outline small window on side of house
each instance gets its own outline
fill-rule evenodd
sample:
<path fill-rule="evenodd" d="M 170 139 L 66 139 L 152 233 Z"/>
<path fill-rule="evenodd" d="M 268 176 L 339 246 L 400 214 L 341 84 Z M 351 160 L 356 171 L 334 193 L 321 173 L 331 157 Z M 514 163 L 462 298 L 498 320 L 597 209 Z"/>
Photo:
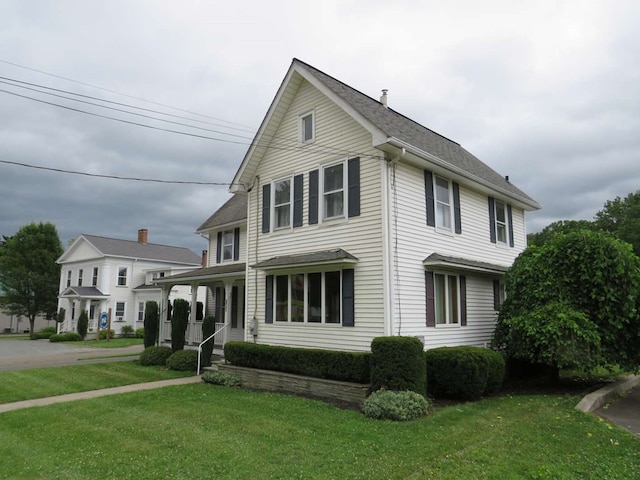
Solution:
<path fill-rule="evenodd" d="M 313 142 L 315 137 L 314 112 L 310 112 L 300 116 L 300 142 L 305 143 Z"/>

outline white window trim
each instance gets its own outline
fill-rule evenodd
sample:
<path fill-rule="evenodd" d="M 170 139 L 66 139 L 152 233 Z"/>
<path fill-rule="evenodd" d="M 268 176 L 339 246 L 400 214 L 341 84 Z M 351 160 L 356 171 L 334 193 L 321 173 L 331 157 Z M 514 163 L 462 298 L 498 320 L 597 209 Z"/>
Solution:
<path fill-rule="evenodd" d="M 298 117 L 299 139 L 300 143 L 306 144 L 315 142 L 315 128 L 316 124 L 315 115 L 315 110 L 311 110 L 302 114 Z M 304 119 L 310 116 L 312 124 L 311 133 L 311 138 L 305 140 L 305 136 Z"/>
<path fill-rule="evenodd" d="M 84 274 L 83 271 L 83 269 L 79 269 L 78 272 L 78 286 L 82 286 Z"/>
<path fill-rule="evenodd" d="M 115 303 L 114 307 L 114 314 L 115 320 L 116 322 L 121 321 L 117 319 L 121 317 L 123 322 L 126 315 L 126 302 L 122 301 L 122 302 L 119 301 Z M 118 304 L 122 304 L 123 306 L 122 315 L 118 315 L 118 309 L 117 311 Z"/>
<path fill-rule="evenodd" d="M 434 312 L 438 311 L 437 304 L 438 298 L 436 277 L 440 275 L 445 277 L 445 290 L 444 295 L 445 301 L 444 310 L 446 323 L 438 323 L 438 317 L 435 318 L 435 328 L 460 328 L 462 323 L 461 312 L 461 299 L 460 276 L 456 274 L 452 273 L 438 271 L 434 271 Z M 449 277 L 455 277 L 456 281 L 455 281 L 457 292 L 457 311 L 458 317 L 456 323 L 453 323 L 449 317 L 450 308 L 449 303 Z"/>
<path fill-rule="evenodd" d="M 70 287 L 71 285 L 72 271 L 68 269 L 67 274 L 66 287 Z"/>
<path fill-rule="evenodd" d="M 333 222 L 337 220 L 343 220 L 347 218 L 348 206 L 348 159 L 346 158 L 339 161 L 325 164 L 320 166 L 319 185 L 318 218 L 319 222 Z M 325 169 L 333 167 L 341 164 L 343 168 L 343 184 L 342 188 L 343 206 L 343 210 L 342 215 L 327 218 L 325 214 L 325 196 L 326 192 L 324 190 L 324 175 Z M 340 190 L 336 190 L 328 193 L 336 193 Z"/>
<path fill-rule="evenodd" d="M 116 282 L 116 286 L 119 287 L 127 287 L 129 284 L 129 268 L 126 266 L 118 266 L 117 269 Z M 123 269 L 126 271 L 125 274 L 125 284 L 121 285 L 120 282 L 120 270 Z"/>
<path fill-rule="evenodd" d="M 495 233 L 496 245 L 504 246 L 508 246 L 509 242 L 509 232 L 508 217 L 507 204 L 501 200 L 498 199 L 494 199 L 494 216 L 495 222 L 494 229 Z M 500 240 L 498 232 L 498 227 L 503 225 L 504 227 L 505 236 L 504 241 Z M 502 210 L 504 215 L 504 222 L 499 222 L 498 219 L 499 204 L 503 205 L 502 206 Z"/>
<path fill-rule="evenodd" d="M 235 245 L 235 234 L 234 230 L 226 230 L 222 232 L 221 258 L 222 262 L 229 262 L 233 261 L 236 246 Z M 230 258 L 225 258 L 225 246 L 231 246 L 231 254 Z M 231 243 L 225 243 L 225 235 L 230 233 Z"/>
<path fill-rule="evenodd" d="M 138 312 L 137 321 L 139 322 L 143 322 L 144 320 L 145 306 L 145 302 L 138 302 Z"/>
<path fill-rule="evenodd" d="M 271 210 L 270 214 L 271 218 L 271 231 L 283 230 L 292 228 L 293 214 L 293 194 L 294 186 L 293 175 L 288 177 L 284 177 L 273 181 L 271 187 Z M 276 207 L 285 205 L 287 204 L 275 205 L 276 188 L 276 184 L 286 181 L 289 181 L 289 220 L 289 225 L 276 226 Z"/>
<path fill-rule="evenodd" d="M 274 274 L 273 289 L 273 316 L 274 324 L 313 325 L 325 325 L 342 326 L 343 318 L 342 306 L 343 290 L 342 269 L 329 269 L 331 270 L 297 272 Z M 326 322 L 326 272 L 339 272 L 339 276 L 340 286 L 339 286 L 341 306 L 339 310 L 339 317 L 338 322 Z M 313 322 L 309 321 L 308 309 L 309 305 L 309 274 L 317 273 L 321 275 L 321 307 L 320 322 Z M 301 322 L 292 320 L 292 282 L 291 284 L 292 275 L 299 275 L 304 275 L 304 290 L 303 321 Z M 288 293 L 287 300 L 287 320 L 278 320 L 276 313 L 277 311 L 277 276 L 287 276 L 287 289 Z"/>
<path fill-rule="evenodd" d="M 450 233 L 454 232 L 454 213 L 453 190 L 452 181 L 442 176 L 433 173 L 434 204 L 435 218 L 435 229 L 445 232 Z M 443 203 L 438 200 L 438 193 L 437 180 L 438 178 L 447 182 L 448 199 L 449 217 L 449 227 L 444 226 L 439 224 L 438 205 Z"/>
<path fill-rule="evenodd" d="M 92 272 L 92 286 L 97 287 L 99 282 L 99 267 L 93 267 Z"/>

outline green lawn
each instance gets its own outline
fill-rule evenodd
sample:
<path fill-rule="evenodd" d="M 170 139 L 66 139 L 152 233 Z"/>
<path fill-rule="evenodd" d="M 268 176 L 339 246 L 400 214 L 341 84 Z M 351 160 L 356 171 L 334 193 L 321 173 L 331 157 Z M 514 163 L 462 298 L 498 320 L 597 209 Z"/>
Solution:
<path fill-rule="evenodd" d="M 88 364 L 84 365 L 0 372 L 0 403 L 5 403 L 105 388 L 193 375 L 193 372 L 177 372 L 158 367 L 143 367 L 133 361 L 96 364 Z"/>
<path fill-rule="evenodd" d="M 79 342 L 64 342 L 65 345 L 86 348 L 119 348 L 126 347 L 134 345 L 144 345 L 144 339 L 140 338 L 115 338 L 108 341 L 106 339 L 102 340 L 87 340 Z"/>
<path fill-rule="evenodd" d="M 3 413 L 0 418 L 0 478 L 131 479 L 266 479 L 322 478 L 331 479 L 484 479 L 538 478 L 561 479 L 640 479 L 640 441 L 634 435 L 574 409 L 579 397 L 556 395 L 505 396 L 440 408 L 433 415 L 414 422 L 400 423 L 371 420 L 356 412 L 339 409 L 319 402 L 283 395 L 253 392 L 202 384 L 194 384 Z"/>

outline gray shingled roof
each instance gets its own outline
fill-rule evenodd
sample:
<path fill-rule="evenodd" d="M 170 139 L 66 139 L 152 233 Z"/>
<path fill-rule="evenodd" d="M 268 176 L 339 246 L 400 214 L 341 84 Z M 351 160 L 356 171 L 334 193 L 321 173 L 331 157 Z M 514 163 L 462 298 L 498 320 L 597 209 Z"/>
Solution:
<path fill-rule="evenodd" d="M 251 267 L 260 269 L 290 266 L 329 263 L 343 261 L 356 262 L 357 258 L 344 250 L 338 249 L 336 250 L 331 250 L 292 255 L 273 257 L 267 260 L 257 263 Z"/>
<path fill-rule="evenodd" d="M 448 163 L 454 167 L 462 170 L 488 183 L 493 186 L 506 191 L 535 208 L 541 208 L 537 202 L 483 162 L 460 146 L 459 144 L 440 135 L 395 111 L 384 106 L 378 101 L 360 92 L 317 69 L 297 59 L 292 60 L 301 64 L 317 79 L 326 87 L 347 103 L 372 124 L 388 136 L 398 139 L 423 151 L 431 154 Z"/>
<path fill-rule="evenodd" d="M 68 296 L 91 297 L 102 297 L 107 295 L 102 293 L 99 289 L 95 287 L 74 286 L 66 288 L 60 296 L 63 297 Z"/>
<path fill-rule="evenodd" d="M 198 269 L 174 275 L 168 276 L 154 280 L 154 283 L 159 284 L 169 284 L 178 283 L 174 281 L 204 280 L 211 278 L 227 276 L 238 274 L 244 275 L 246 268 L 246 263 L 232 263 L 234 264 L 218 265 Z"/>
<path fill-rule="evenodd" d="M 218 227 L 229 224 L 231 224 L 246 220 L 247 216 L 247 195 L 235 194 L 203 223 L 196 231 L 199 232 L 203 232 Z"/>
<path fill-rule="evenodd" d="M 148 260 L 156 260 L 174 263 L 189 264 L 197 265 L 201 263 L 201 257 L 190 250 L 186 248 L 154 244 L 150 243 L 145 244 L 135 241 L 123 240 L 84 234 L 82 236 L 98 250 L 104 255 L 111 256 L 133 258 Z"/>
<path fill-rule="evenodd" d="M 426 265 L 442 265 L 465 269 L 489 271 L 499 273 L 505 273 L 508 269 L 508 267 L 501 265 L 478 261 L 457 257 L 444 255 L 436 253 L 433 253 L 426 258 L 422 263 Z"/>

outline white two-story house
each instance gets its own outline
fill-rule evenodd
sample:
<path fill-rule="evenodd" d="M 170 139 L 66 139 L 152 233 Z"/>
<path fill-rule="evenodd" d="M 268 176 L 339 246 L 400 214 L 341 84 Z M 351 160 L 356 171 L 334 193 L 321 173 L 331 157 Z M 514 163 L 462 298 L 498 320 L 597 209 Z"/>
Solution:
<path fill-rule="evenodd" d="M 135 329 L 143 327 L 145 303 L 152 300 L 158 302 L 162 300 L 161 289 L 152 282 L 156 279 L 192 270 L 201 264 L 201 257 L 186 248 L 148 243 L 148 231 L 140 228 L 137 241 L 124 240 L 84 234 L 79 236 L 57 261 L 61 266 L 58 308 L 65 308 L 65 320 L 59 327 L 59 331 L 75 331 L 80 313 L 84 310 L 89 314 L 89 333 L 97 331 L 100 313 L 111 311 L 111 327 L 117 335 L 123 326 L 128 325 Z M 170 299 L 182 298 L 193 302 L 194 296 L 188 286 L 176 286 L 170 293 Z M 196 300 L 206 301 L 204 288 L 199 296 Z"/>
<path fill-rule="evenodd" d="M 368 350 L 372 339 L 383 334 L 420 337 L 427 349 L 447 345 L 486 345 L 492 336 L 498 307 L 503 297 L 503 274 L 526 245 L 525 212 L 540 209 L 540 204 L 455 142 L 388 108 L 386 92 L 378 101 L 305 63 L 294 59 L 229 189 L 235 195 L 199 229 L 210 236 L 210 252 L 219 252 L 206 269 L 184 275 L 196 285 L 214 281 L 218 285 L 219 317 L 228 323 L 233 316 L 227 304 L 243 317 L 243 339 L 267 344 L 345 350 Z"/>

